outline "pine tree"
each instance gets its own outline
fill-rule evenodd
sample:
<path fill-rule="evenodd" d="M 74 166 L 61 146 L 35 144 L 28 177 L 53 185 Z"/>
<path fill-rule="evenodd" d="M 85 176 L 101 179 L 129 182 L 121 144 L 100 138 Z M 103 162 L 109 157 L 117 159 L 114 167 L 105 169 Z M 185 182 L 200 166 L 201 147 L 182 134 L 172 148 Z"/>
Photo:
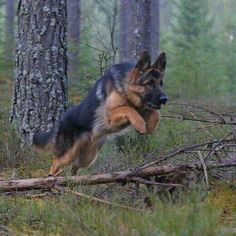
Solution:
<path fill-rule="evenodd" d="M 214 37 L 212 28 L 213 24 L 213 20 L 209 16 L 209 10 L 208 1 L 202 0 L 195 1 L 189 0 L 179 0 L 178 5 L 178 10 L 174 32 L 173 41 L 175 54 L 173 63 L 175 64 L 174 68 L 171 72 L 171 74 L 175 79 L 173 88 L 178 96 L 190 97 L 196 99 L 204 95 L 213 96 L 212 92 L 217 93 L 217 79 L 222 78 L 221 69 L 218 65 L 217 42 Z"/>
<path fill-rule="evenodd" d="M 67 67 L 66 52 L 67 48 L 66 39 L 66 1 L 48 0 L 43 1 L 39 0 L 30 0 L 28 1 L 19 1 L 18 6 L 18 30 L 15 60 L 14 83 L 13 105 L 12 107 L 11 122 L 16 123 L 24 143 L 30 144 L 34 133 L 40 130 L 49 130 L 59 119 L 61 115 L 65 110 L 67 103 Z"/>

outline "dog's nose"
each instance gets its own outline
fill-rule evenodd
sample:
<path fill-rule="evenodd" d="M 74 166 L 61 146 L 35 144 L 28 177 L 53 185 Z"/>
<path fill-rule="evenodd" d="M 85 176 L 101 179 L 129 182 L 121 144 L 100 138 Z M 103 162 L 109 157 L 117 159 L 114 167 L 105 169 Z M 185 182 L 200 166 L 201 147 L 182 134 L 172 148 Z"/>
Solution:
<path fill-rule="evenodd" d="M 160 103 L 162 104 L 166 104 L 167 100 L 168 102 L 168 97 L 164 95 L 163 94 L 160 98 Z"/>

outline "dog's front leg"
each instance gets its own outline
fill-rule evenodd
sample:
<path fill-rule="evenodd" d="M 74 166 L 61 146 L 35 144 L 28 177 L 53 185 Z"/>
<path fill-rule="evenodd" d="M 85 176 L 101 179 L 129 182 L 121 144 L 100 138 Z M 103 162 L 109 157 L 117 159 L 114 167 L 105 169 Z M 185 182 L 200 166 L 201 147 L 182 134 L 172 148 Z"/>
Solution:
<path fill-rule="evenodd" d="M 128 122 L 130 122 L 133 127 L 141 134 L 143 134 L 147 132 L 146 127 L 146 123 L 142 117 L 140 115 L 134 108 L 127 106 L 122 106 L 120 107 L 108 110 L 106 113 L 106 119 L 108 126 L 108 127 L 115 128 L 123 125 Z"/>
<path fill-rule="evenodd" d="M 140 111 L 140 115 L 142 116 L 146 123 L 147 134 L 148 133 L 152 133 L 155 129 L 159 123 L 161 118 L 160 112 L 156 110 L 150 109 L 144 109 Z"/>

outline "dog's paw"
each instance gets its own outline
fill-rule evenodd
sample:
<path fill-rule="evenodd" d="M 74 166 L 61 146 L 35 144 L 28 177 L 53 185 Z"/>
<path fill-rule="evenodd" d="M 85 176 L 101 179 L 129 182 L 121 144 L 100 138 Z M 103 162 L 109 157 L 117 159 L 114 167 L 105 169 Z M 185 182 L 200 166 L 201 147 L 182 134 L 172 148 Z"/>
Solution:
<path fill-rule="evenodd" d="M 139 134 L 143 134 L 147 133 L 146 123 L 142 118 L 139 118 L 135 119 L 132 123 L 132 124 L 135 129 Z"/>
<path fill-rule="evenodd" d="M 59 170 L 58 168 L 58 171 L 53 173 L 49 172 L 48 177 L 55 177 L 60 175 L 63 171 L 64 170 L 60 168 Z"/>

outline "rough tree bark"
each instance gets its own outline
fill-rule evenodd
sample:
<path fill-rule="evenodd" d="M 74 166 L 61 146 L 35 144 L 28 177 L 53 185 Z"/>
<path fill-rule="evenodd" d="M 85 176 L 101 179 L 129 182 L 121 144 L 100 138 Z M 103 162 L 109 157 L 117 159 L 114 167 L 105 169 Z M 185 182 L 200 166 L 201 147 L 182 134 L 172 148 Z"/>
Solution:
<path fill-rule="evenodd" d="M 67 9 L 68 15 L 68 46 L 69 44 L 68 51 L 68 77 L 73 81 L 74 81 L 78 78 L 79 70 L 79 54 L 80 34 L 80 0 L 68 0 L 68 5 Z"/>
<path fill-rule="evenodd" d="M 5 49 L 4 56 L 5 60 L 10 61 L 13 59 L 14 41 L 14 21 L 15 13 L 14 6 L 15 0 L 7 0 L 6 3 L 6 32 L 5 45 Z"/>
<path fill-rule="evenodd" d="M 152 60 L 155 60 L 158 56 L 160 52 L 160 0 L 152 0 L 151 5 L 151 56 Z"/>
<path fill-rule="evenodd" d="M 148 50 L 154 60 L 158 54 L 159 50 L 160 24 L 160 4 L 159 0 L 137 0 L 131 1 L 125 0 L 121 0 L 120 26 L 121 37 L 120 40 L 120 54 L 121 60 L 126 59 L 133 60 L 135 61 L 139 57 L 143 50 Z"/>
<path fill-rule="evenodd" d="M 147 50 L 150 54 L 151 50 L 151 4 L 151 0 L 136 0 L 136 18 L 135 23 L 134 38 L 133 42 L 135 46 L 135 51 L 134 49 L 133 54 L 134 58 L 138 58 L 141 54 L 143 50 Z"/>
<path fill-rule="evenodd" d="M 134 11 L 135 5 L 135 1 L 123 0 L 121 0 L 120 5 L 120 58 L 122 61 L 127 60 L 132 60 L 132 53 L 134 49 L 132 42 L 133 40 L 134 23 L 135 17 Z"/>
<path fill-rule="evenodd" d="M 13 104 L 11 118 L 11 122 L 17 123 L 22 139 L 24 143 L 30 144 L 34 133 L 39 130 L 49 130 L 59 118 L 66 107 L 67 101 L 67 79 L 66 40 L 66 0 L 20 0 L 18 7 L 18 31 L 15 60 L 14 85 Z"/>

